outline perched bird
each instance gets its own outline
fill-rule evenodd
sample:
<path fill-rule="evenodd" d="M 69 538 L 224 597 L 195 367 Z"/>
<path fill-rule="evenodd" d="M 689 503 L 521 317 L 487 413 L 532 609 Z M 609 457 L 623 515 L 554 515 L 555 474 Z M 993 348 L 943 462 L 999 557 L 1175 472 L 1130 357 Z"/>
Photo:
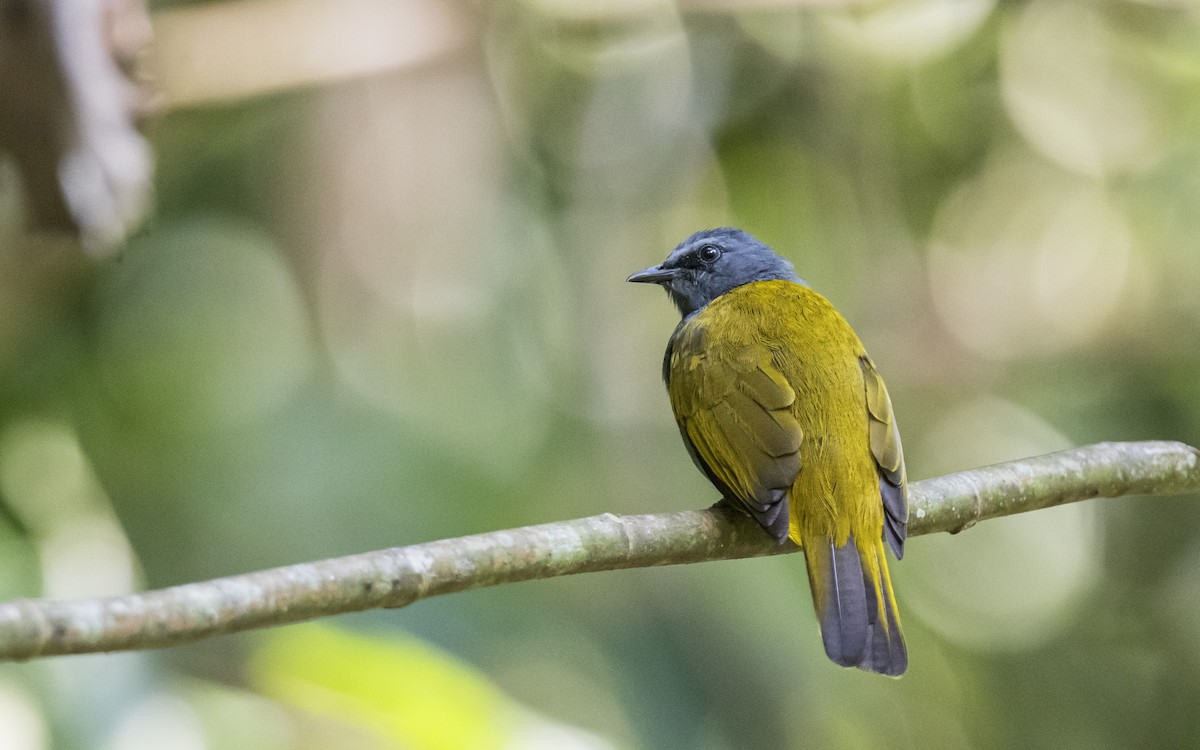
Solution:
<path fill-rule="evenodd" d="M 724 501 L 752 516 L 779 544 L 789 538 L 803 549 L 826 654 L 840 665 L 898 677 L 907 667 L 907 655 L 883 543 L 902 558 L 907 516 L 906 476 L 900 440 L 886 387 L 854 331 L 832 305 L 795 275 L 792 264 L 743 230 L 723 228 L 699 232 L 681 242 L 663 263 L 631 275 L 628 281 L 661 284 L 683 316 L 667 347 L 662 371 L 675 417 L 692 460 L 722 494 Z"/>

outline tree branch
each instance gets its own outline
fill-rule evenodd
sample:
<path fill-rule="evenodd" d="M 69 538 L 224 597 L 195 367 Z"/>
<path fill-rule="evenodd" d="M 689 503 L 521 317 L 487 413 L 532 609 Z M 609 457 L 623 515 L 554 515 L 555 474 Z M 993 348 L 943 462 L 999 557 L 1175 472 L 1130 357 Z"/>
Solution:
<path fill-rule="evenodd" d="M 624 516 L 610 514 L 469 536 L 295 565 L 125 596 L 64 601 L 20 600 L 0 604 L 0 659 L 11 660 L 42 656 L 167 647 L 216 635 L 379 607 L 401 607 L 432 596 L 505 583 L 608 570 L 762 556 L 796 551 L 794 544 L 776 546 L 752 520 L 720 507 L 706 510 Z M 1136 495 L 1162 496 L 1200 492 L 1200 450 L 1176 442 L 1101 443 L 1100 444 L 915 482 L 910 487 L 909 536 L 945 531 L 956 533 L 984 520 L 1091 498 Z"/>

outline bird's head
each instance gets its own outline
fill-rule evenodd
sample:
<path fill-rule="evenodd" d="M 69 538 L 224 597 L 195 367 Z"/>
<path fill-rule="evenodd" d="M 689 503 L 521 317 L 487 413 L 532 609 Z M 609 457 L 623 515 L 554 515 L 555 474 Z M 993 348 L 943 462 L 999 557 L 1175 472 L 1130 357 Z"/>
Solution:
<path fill-rule="evenodd" d="M 769 247 L 741 229 L 720 228 L 697 232 L 682 242 L 671 252 L 663 263 L 632 274 L 627 281 L 660 284 L 665 288 L 683 317 L 687 317 L 721 295 L 739 286 L 756 281 L 782 279 L 803 283 L 796 275 L 790 262 L 774 253 Z"/>

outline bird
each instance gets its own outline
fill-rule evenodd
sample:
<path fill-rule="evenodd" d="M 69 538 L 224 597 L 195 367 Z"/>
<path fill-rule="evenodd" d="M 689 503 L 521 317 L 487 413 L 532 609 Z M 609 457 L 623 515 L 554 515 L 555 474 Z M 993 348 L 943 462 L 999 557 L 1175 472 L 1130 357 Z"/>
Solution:
<path fill-rule="evenodd" d="M 779 544 L 792 540 L 803 551 L 814 605 L 826 655 L 837 664 L 895 677 L 905 673 L 908 657 L 884 546 L 900 560 L 907 530 L 907 480 L 900 438 L 887 388 L 856 333 L 832 304 L 798 277 L 791 263 L 744 230 L 725 227 L 696 232 L 679 244 L 662 263 L 632 274 L 627 281 L 662 285 L 681 315 L 664 354 L 663 377 L 678 427 L 693 462 L 721 494 L 724 503 L 751 516 Z"/>

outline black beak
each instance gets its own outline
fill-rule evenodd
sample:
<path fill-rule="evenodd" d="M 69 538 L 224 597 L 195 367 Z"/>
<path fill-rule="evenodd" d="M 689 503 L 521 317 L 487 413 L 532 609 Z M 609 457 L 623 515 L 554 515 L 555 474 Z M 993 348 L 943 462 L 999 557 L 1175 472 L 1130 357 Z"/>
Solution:
<path fill-rule="evenodd" d="M 650 283 L 663 284 L 672 281 L 678 273 L 678 268 L 663 268 L 662 265 L 657 265 L 632 274 L 628 277 L 627 281 L 637 283 Z"/>

